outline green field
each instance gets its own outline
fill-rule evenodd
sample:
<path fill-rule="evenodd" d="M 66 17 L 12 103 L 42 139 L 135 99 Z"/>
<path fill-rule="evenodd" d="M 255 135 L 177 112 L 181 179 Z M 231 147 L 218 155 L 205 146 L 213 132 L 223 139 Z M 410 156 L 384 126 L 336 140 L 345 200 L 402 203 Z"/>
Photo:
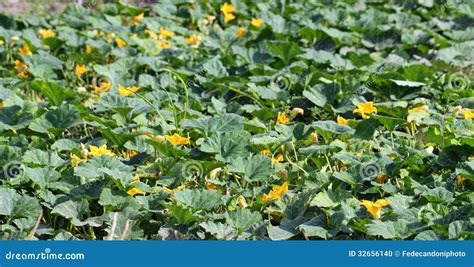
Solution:
<path fill-rule="evenodd" d="M 411 240 L 474 239 L 474 69 L 474 6 L 467 1 L 307 1 L 192 1 L 167 0 L 138 7 L 126 4 L 84 1 L 81 5 L 68 5 L 63 12 L 35 15 L 36 11 L 0 15 L 0 205 L 0 239 L 85 240 L 239 239 L 252 240 L 344 240 L 407 239 Z"/>

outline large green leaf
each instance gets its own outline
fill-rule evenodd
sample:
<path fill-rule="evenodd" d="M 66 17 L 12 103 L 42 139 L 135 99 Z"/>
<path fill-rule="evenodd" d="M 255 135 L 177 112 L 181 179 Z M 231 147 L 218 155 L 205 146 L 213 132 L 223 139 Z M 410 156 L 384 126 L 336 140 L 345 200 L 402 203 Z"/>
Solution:
<path fill-rule="evenodd" d="M 218 191 L 212 190 L 190 190 L 182 190 L 174 193 L 174 197 L 179 204 L 196 209 L 201 209 L 208 210 L 213 208 L 222 203 L 221 195 Z"/>
<path fill-rule="evenodd" d="M 206 138 L 200 147 L 200 150 L 207 153 L 212 153 L 216 154 L 216 159 L 225 162 L 229 162 L 239 157 L 245 156 L 248 152 L 248 147 L 250 143 L 250 134 L 245 131 L 231 131 L 233 132 L 217 133 L 210 137 Z"/>
<path fill-rule="evenodd" d="M 273 171 L 272 167 L 272 163 L 269 157 L 262 155 L 256 155 L 249 157 L 245 158 L 241 157 L 234 159 L 229 166 L 229 170 L 233 172 L 243 173 L 246 180 L 251 182 L 254 181 L 266 180 L 272 175 Z"/>

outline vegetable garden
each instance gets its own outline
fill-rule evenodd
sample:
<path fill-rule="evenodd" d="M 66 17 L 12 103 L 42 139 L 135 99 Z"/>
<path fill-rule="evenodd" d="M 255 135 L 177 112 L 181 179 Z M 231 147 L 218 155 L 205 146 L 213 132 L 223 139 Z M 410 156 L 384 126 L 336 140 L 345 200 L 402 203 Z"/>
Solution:
<path fill-rule="evenodd" d="M 448 1 L 442 4 L 431 1 L 392 1 L 368 3 L 363 1 L 182 1 L 167 0 L 145 7 L 136 7 L 120 3 L 69 5 L 63 13 L 28 17 L 0 15 L 0 223 L 0 239 L 110 240 L 215 239 L 276 240 L 473 239 L 474 119 L 474 6 L 466 1 Z"/>

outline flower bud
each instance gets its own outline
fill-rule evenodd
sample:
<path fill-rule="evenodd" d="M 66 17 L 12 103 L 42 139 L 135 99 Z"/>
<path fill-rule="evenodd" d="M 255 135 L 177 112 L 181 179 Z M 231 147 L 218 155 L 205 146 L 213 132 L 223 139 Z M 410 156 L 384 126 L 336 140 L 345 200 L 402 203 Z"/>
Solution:
<path fill-rule="evenodd" d="M 156 137 L 155 135 L 154 141 L 158 143 L 162 143 L 165 139 L 166 138 L 162 135 L 157 135 Z"/>
<path fill-rule="evenodd" d="M 298 108 L 296 107 L 292 109 L 292 115 L 295 116 L 300 115 L 304 115 L 304 110 L 302 108 Z"/>
<path fill-rule="evenodd" d="M 278 173 L 280 177 L 284 180 L 288 178 L 288 171 L 285 169 L 282 169 L 278 170 Z"/>
<path fill-rule="evenodd" d="M 311 135 L 311 140 L 314 142 L 318 142 L 319 141 L 318 134 L 316 132 L 312 132 Z"/>

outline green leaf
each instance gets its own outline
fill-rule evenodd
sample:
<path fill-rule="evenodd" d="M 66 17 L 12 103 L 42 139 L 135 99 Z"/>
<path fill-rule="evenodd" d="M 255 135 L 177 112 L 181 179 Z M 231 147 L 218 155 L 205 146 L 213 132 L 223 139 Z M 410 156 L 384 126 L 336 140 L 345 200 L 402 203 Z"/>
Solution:
<path fill-rule="evenodd" d="M 245 158 L 241 157 L 234 159 L 229 166 L 229 170 L 233 172 L 244 173 L 244 179 L 250 182 L 257 181 L 265 180 L 269 178 L 273 173 L 272 163 L 270 158 L 266 156 L 262 155 L 256 155 L 249 157 Z"/>
<path fill-rule="evenodd" d="M 200 224 L 200 226 L 204 228 L 206 232 L 210 233 L 212 235 L 216 238 L 222 240 L 226 240 L 231 238 L 232 236 L 232 227 L 226 224 L 220 223 L 218 222 L 208 221 Z"/>
<path fill-rule="evenodd" d="M 255 224 L 262 221 L 262 217 L 260 213 L 256 211 L 254 212 L 253 212 L 248 209 L 239 209 L 233 212 L 228 212 L 225 214 L 226 222 L 230 225 L 240 233 L 241 233 L 247 230 Z"/>
<path fill-rule="evenodd" d="M 184 128 L 195 128 L 200 129 L 207 132 L 212 133 L 228 132 L 242 130 L 243 128 L 243 117 L 236 114 L 223 114 L 217 117 L 207 118 L 201 119 L 187 120 L 183 123 Z"/>
<path fill-rule="evenodd" d="M 206 138 L 200 147 L 200 150 L 207 153 L 213 153 L 217 154 L 216 157 L 217 160 L 225 162 L 229 162 L 239 157 L 244 156 L 248 154 L 248 147 L 250 143 L 250 134 L 245 131 L 231 131 L 233 132 L 217 133 L 210 137 Z"/>
<path fill-rule="evenodd" d="M 31 150 L 26 152 L 23 157 L 22 161 L 26 163 L 28 163 L 40 166 L 44 166 L 57 167 L 61 166 L 65 164 L 65 161 L 58 156 L 57 153 L 53 152 L 44 151 L 37 149 L 33 150 Z"/>
<path fill-rule="evenodd" d="M 379 220 L 374 220 L 369 224 L 367 226 L 367 234 L 374 236 L 381 236 L 385 239 L 402 239 L 408 237 L 410 234 L 407 226 L 407 222 L 404 220 L 400 220 L 395 222 L 391 221 L 383 222 Z"/>
<path fill-rule="evenodd" d="M 327 104 L 333 102 L 336 96 L 339 92 L 339 88 L 334 84 L 316 84 L 316 85 L 310 88 L 303 91 L 303 96 L 305 97 L 317 106 L 319 107 L 323 107 Z"/>
<path fill-rule="evenodd" d="M 61 174 L 50 167 L 47 167 L 43 168 L 26 168 L 25 172 L 25 176 L 29 179 L 35 184 L 37 185 L 43 190 L 50 187 L 51 183 L 58 181 L 61 177 Z"/>
<path fill-rule="evenodd" d="M 312 124 L 312 126 L 322 131 L 328 132 L 336 134 L 353 134 L 355 130 L 348 126 L 342 125 L 340 125 L 333 121 L 317 121 Z"/>
<path fill-rule="evenodd" d="M 268 45 L 268 49 L 271 54 L 278 57 L 283 60 L 285 64 L 288 64 L 294 57 L 303 52 L 300 48 L 296 43 L 292 42 L 286 42 L 276 41 L 274 42 L 269 42 Z"/>
<path fill-rule="evenodd" d="M 133 177 L 132 173 L 134 169 L 132 166 L 125 165 L 118 159 L 114 157 L 106 156 L 102 156 L 98 157 L 95 157 L 80 165 L 74 168 L 74 173 L 76 176 L 80 176 L 91 179 L 88 181 L 93 181 L 105 175 L 110 176 L 116 183 L 118 185 L 125 189 L 134 178 Z"/>
<path fill-rule="evenodd" d="M 193 190 L 185 189 L 187 190 L 182 190 L 174 193 L 174 197 L 179 204 L 196 209 L 210 210 L 211 209 L 222 203 L 221 199 L 221 195 L 218 191 L 214 190 Z"/>
<path fill-rule="evenodd" d="M 77 108 L 71 105 L 63 105 L 55 109 L 47 112 L 39 118 L 34 120 L 30 125 L 29 128 L 34 131 L 42 133 L 46 133 L 50 132 L 54 134 L 58 134 L 67 129 L 77 125 L 81 122 L 81 118 L 77 110 Z"/>
<path fill-rule="evenodd" d="M 310 205 L 310 206 L 325 207 L 329 207 L 333 208 L 336 207 L 341 204 L 341 202 L 346 200 L 352 198 L 352 195 L 348 192 L 339 190 L 335 191 L 330 190 L 326 190 L 319 193 L 311 200 Z"/>

